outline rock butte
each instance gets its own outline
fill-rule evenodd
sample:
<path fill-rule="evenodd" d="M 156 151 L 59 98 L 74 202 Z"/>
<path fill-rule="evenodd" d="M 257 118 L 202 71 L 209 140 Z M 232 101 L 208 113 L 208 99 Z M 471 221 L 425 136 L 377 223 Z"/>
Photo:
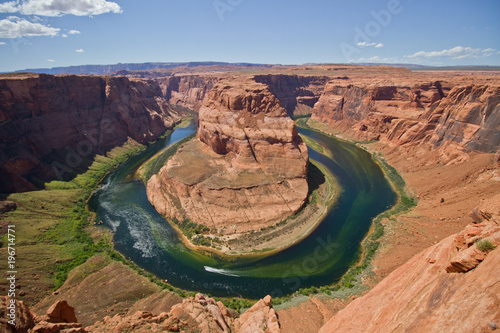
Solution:
<path fill-rule="evenodd" d="M 166 217 L 181 220 L 187 218 L 195 223 L 205 225 L 220 234 L 232 234 L 255 230 L 272 225 L 283 220 L 299 211 L 304 204 L 308 193 L 307 175 L 308 151 L 297 132 L 295 124 L 287 115 L 285 110 L 266 85 L 248 80 L 227 79 L 217 83 L 208 94 L 199 112 L 199 119 L 197 139 L 183 145 L 161 170 L 148 181 L 147 188 L 148 197 L 153 206 Z"/>

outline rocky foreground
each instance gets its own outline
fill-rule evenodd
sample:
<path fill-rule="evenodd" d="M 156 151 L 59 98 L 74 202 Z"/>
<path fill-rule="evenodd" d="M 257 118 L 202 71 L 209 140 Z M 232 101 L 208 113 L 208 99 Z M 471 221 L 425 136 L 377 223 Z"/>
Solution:
<path fill-rule="evenodd" d="M 267 227 L 284 220 L 301 209 L 308 195 L 307 173 L 308 159 L 308 151 L 298 134 L 295 124 L 266 85 L 247 80 L 228 79 L 218 83 L 209 93 L 199 111 L 199 122 L 197 139 L 184 145 L 147 184 L 148 197 L 153 206 L 164 216 L 182 221 L 186 218 L 198 224 L 204 225 L 219 234 L 235 234 Z"/>
<path fill-rule="evenodd" d="M 494 331 L 500 324 L 500 208 L 500 194 L 491 199 L 483 201 L 471 214 L 476 223 L 468 226 L 459 233 L 448 237 L 437 244 L 421 252 L 396 270 L 381 282 L 366 295 L 355 300 L 337 314 L 321 329 L 319 333 L 336 332 L 486 332 Z"/>
<path fill-rule="evenodd" d="M 272 307 L 270 296 L 265 297 L 240 316 L 236 315 L 234 311 L 228 310 L 223 304 L 201 294 L 198 294 L 194 297 L 186 298 L 182 302 L 171 307 L 170 311 L 156 314 L 146 311 L 137 311 L 133 314 L 108 316 L 90 326 L 84 328 L 75 315 L 75 309 L 64 300 L 57 301 L 42 315 L 33 314 L 28 307 L 24 305 L 22 301 L 18 302 L 15 312 L 16 326 L 12 326 L 6 323 L 6 315 L 10 311 L 6 308 L 10 302 L 9 297 L 1 297 L 0 302 L 0 308 L 2 332 L 31 333 L 51 333 L 62 332 L 66 333 L 101 332 L 175 332 L 224 333 L 234 332 L 251 333 L 265 332 L 270 333 L 279 333 L 280 329 L 276 313 Z"/>

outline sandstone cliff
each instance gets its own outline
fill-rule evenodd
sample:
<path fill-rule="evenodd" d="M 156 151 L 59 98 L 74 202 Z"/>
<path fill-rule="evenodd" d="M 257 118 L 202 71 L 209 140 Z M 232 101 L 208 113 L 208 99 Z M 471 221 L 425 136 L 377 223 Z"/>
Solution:
<path fill-rule="evenodd" d="M 420 253 L 389 275 L 367 294 L 355 300 L 337 314 L 321 329 L 319 333 L 334 332 L 440 332 L 444 331 L 459 332 L 488 332 L 496 329 L 500 322 L 500 225 L 500 194 L 488 200 L 484 200 L 472 214 L 475 221 L 481 223 L 470 225 L 461 232 L 445 239 Z M 478 245 L 486 240 L 497 247 L 494 249 Z"/>
<path fill-rule="evenodd" d="M 198 75 L 175 75 L 165 78 L 160 78 L 157 80 L 162 90 L 162 92 L 169 104 L 176 105 L 181 105 L 198 111 L 201 106 L 204 99 L 207 94 L 217 81 L 219 77 L 215 76 L 205 75 L 204 76 Z"/>
<path fill-rule="evenodd" d="M 270 90 L 280 102 L 282 106 L 286 109 L 289 116 L 305 114 L 310 114 L 315 104 L 318 100 L 322 93 L 325 85 L 330 79 L 326 76 L 302 76 L 296 75 L 270 74 L 268 75 L 257 75 L 253 78 L 256 82 L 263 83 L 269 86 Z"/>
<path fill-rule="evenodd" d="M 0 192 L 9 192 L 31 190 L 42 185 L 44 181 L 55 179 L 67 179 L 84 170 L 95 155 L 104 153 L 112 148 L 123 144 L 129 137 L 141 143 L 145 143 L 155 139 L 167 129 L 172 127 L 180 118 L 177 112 L 168 107 L 158 84 L 154 81 L 138 80 L 116 77 L 31 75 L 18 76 L 0 79 Z"/>
<path fill-rule="evenodd" d="M 199 112 L 199 125 L 197 139 L 183 146 L 159 173 L 151 178 L 147 184 L 148 198 L 155 208 L 163 215 L 181 220 L 187 218 L 196 223 L 205 225 L 227 235 L 256 229 L 274 224 L 297 212 L 304 205 L 308 192 L 307 178 L 308 153 L 305 145 L 298 135 L 294 122 L 289 118 L 277 99 L 271 94 L 267 86 L 248 80 L 226 80 L 218 83 L 209 93 Z"/>
<path fill-rule="evenodd" d="M 496 85 L 456 85 L 450 82 L 415 83 L 411 85 L 372 85 L 348 81 L 332 80 L 326 86 L 324 92 L 315 106 L 312 119 L 326 123 L 357 138 L 365 140 L 378 140 L 397 145 L 417 145 L 425 143 L 442 150 L 444 154 L 453 155 L 462 152 L 466 153 L 474 151 L 495 152 L 500 143 L 500 135 L 498 129 L 500 122 L 500 87 Z"/>

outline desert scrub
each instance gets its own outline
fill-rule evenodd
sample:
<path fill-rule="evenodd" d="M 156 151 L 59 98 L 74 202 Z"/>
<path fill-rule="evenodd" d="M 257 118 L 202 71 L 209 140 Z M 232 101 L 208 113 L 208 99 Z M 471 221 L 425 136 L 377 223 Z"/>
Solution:
<path fill-rule="evenodd" d="M 496 248 L 496 246 L 489 240 L 485 239 L 481 239 L 475 242 L 476 246 L 480 251 L 484 252 L 488 252 Z"/>
<path fill-rule="evenodd" d="M 178 226 L 178 227 L 187 238 L 191 240 L 195 235 L 205 234 L 209 232 L 210 232 L 210 228 L 207 227 L 193 222 L 188 219 L 184 219 L 183 221 L 179 221 L 173 217 L 172 221 L 174 224 Z"/>

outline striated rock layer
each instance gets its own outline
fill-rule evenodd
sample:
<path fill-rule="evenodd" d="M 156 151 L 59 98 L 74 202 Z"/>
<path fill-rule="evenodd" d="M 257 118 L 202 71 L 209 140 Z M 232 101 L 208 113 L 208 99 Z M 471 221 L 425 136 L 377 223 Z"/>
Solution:
<path fill-rule="evenodd" d="M 205 225 L 223 234 L 239 233 L 271 225 L 285 219 L 300 210 L 305 202 L 308 192 L 307 177 L 308 155 L 307 148 L 298 135 L 294 122 L 289 118 L 277 99 L 271 94 L 267 86 L 248 80 L 226 80 L 218 83 L 209 93 L 199 112 L 199 125 L 197 139 L 183 146 L 174 157 L 170 159 L 160 172 L 149 180 L 147 187 L 148 198 L 155 208 L 163 215 L 181 220 L 187 218 L 196 223 Z"/>
<path fill-rule="evenodd" d="M 495 329 L 500 322 L 500 225 L 500 194 L 492 198 L 482 201 L 480 205 L 472 214 L 473 219 L 480 223 L 469 225 L 460 233 L 452 235 L 433 246 L 423 251 L 393 272 L 366 295 L 355 300 L 338 313 L 323 326 L 319 333 L 337 332 L 488 332 Z M 487 241 L 497 248 L 481 248 L 480 241 Z"/>
<path fill-rule="evenodd" d="M 254 81 L 268 85 L 271 91 L 276 97 L 287 111 L 288 115 L 310 114 L 315 104 L 318 100 L 322 93 L 325 85 L 330 79 L 326 76 L 303 76 L 295 75 L 273 74 L 266 75 L 257 75 L 254 77 Z"/>
<path fill-rule="evenodd" d="M 218 79 L 218 76 L 203 75 L 175 75 L 165 78 L 160 78 L 157 80 L 162 90 L 163 94 L 170 104 L 177 105 L 181 105 L 198 111 L 202 105 L 205 97 L 215 84 Z"/>
<path fill-rule="evenodd" d="M 438 81 L 427 83 L 417 82 L 394 85 L 388 84 L 374 85 L 342 80 L 332 80 L 325 86 L 325 90 L 314 108 L 312 119 L 331 125 L 358 138 L 366 140 L 378 140 L 397 145 L 419 145 L 425 142 L 435 149 L 440 148 L 444 155 L 455 155 L 474 151 L 487 152 L 496 152 L 500 143 L 500 133 L 498 129 L 500 125 L 500 86 L 495 84 L 475 85 L 467 85 Z"/>
<path fill-rule="evenodd" d="M 30 190 L 42 185 L 44 180 L 59 179 L 67 179 L 84 170 L 96 154 L 101 154 L 126 142 L 129 137 L 141 143 L 145 143 L 156 138 L 180 120 L 178 113 L 170 108 L 162 97 L 161 89 L 156 82 L 148 80 L 133 80 L 119 77 L 28 75 L 0 79 L 0 192 L 10 192 Z"/>

